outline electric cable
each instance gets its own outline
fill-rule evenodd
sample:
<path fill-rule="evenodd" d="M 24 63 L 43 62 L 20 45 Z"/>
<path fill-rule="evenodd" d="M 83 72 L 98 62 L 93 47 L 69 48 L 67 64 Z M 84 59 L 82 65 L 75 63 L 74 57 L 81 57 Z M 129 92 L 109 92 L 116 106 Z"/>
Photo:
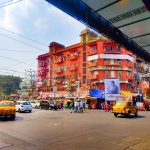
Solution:
<path fill-rule="evenodd" d="M 13 4 L 19 3 L 20 2 L 24 0 L 19 0 L 8 4 L 7 4 L 0 6 L 0 8 L 12 5 Z"/>
<path fill-rule="evenodd" d="M 13 1 L 14 0 L 9 0 L 9 1 L 1 3 L 0 4 L 1 5 L 3 5 Z"/>
<path fill-rule="evenodd" d="M 13 31 L 11 31 L 1 26 L 0 25 L 0 29 L 1 29 L 14 34 L 16 35 L 24 38 L 30 40 L 43 46 L 48 47 L 47 45 L 40 42 L 36 40 L 30 38 L 24 35 L 17 33 L 16 33 Z"/>
<path fill-rule="evenodd" d="M 0 48 L 0 51 L 7 51 L 18 52 L 22 52 L 25 53 L 23 52 L 27 53 L 25 52 L 30 53 L 36 53 L 38 51 L 22 51 L 11 49 Z"/>
<path fill-rule="evenodd" d="M 23 44 L 30 47 L 38 49 L 38 50 L 46 52 L 46 51 L 41 49 L 37 47 L 27 43 L 19 40 L 15 38 L 2 34 L 0 34 L 0 35 L 8 38 Z"/>
<path fill-rule="evenodd" d="M 29 64 L 25 62 L 24 62 L 14 59 L 4 56 L 0 56 L 2 58 L 14 61 L 20 63 L 27 64 L 28 65 L 32 65 L 30 64 Z"/>
<path fill-rule="evenodd" d="M 25 73 L 15 70 L 5 68 L 1 67 L 0 66 L 0 70 L 6 70 L 18 73 L 25 74 Z"/>

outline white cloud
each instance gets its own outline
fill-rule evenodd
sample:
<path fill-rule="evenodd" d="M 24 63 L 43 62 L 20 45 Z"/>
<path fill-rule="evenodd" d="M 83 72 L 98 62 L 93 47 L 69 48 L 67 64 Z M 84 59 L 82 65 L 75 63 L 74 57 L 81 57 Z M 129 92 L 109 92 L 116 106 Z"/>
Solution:
<path fill-rule="evenodd" d="M 0 21 L 0 25 L 4 27 L 9 30 L 19 33 L 21 32 L 21 27 L 19 25 L 19 21 L 18 23 L 19 18 L 24 17 L 28 17 L 29 15 L 29 9 L 33 8 L 33 5 L 31 1 L 29 0 L 26 0 L 22 1 L 19 3 L 14 4 L 4 7 L 3 12 L 4 10 L 3 14 L 4 14 Z M 14 2 L 18 0 L 13 0 L 13 2 Z"/>
<path fill-rule="evenodd" d="M 60 22 L 61 20 L 62 24 L 64 21 L 65 24 L 69 24 L 76 27 L 80 27 L 83 26 L 81 23 L 67 14 L 55 7 L 49 7 L 48 10 L 49 13 L 55 15 L 57 20 L 58 18 Z"/>

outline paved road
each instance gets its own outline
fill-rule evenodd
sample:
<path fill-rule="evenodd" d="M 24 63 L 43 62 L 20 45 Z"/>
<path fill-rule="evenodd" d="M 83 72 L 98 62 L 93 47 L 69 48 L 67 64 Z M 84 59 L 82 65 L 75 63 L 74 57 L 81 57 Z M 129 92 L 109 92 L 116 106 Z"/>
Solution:
<path fill-rule="evenodd" d="M 35 110 L 31 113 L 17 113 L 17 117 L 15 121 L 3 120 L 0 121 L 0 150 L 61 150 L 59 149 L 66 150 L 150 150 L 150 112 L 140 112 L 138 118 L 131 117 L 129 118 L 121 117 L 115 118 L 112 113 L 105 112 L 98 110 L 88 110 L 87 112 L 83 113 L 74 114 L 67 110 L 60 111 L 40 110 Z"/>

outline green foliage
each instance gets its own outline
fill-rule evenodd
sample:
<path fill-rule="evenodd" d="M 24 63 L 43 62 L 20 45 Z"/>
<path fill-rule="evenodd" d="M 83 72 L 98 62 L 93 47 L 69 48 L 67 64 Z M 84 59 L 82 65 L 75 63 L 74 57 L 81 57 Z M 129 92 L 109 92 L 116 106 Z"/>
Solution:
<path fill-rule="evenodd" d="M 15 93 L 17 92 L 15 91 L 20 89 L 19 85 L 22 80 L 20 77 L 10 76 L 0 75 L 0 96 L 7 95 L 9 95 L 13 93 Z"/>

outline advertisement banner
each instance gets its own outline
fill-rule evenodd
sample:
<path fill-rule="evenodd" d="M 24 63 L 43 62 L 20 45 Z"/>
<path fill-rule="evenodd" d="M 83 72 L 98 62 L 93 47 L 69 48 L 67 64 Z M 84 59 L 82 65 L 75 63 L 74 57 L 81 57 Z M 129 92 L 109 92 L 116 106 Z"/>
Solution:
<path fill-rule="evenodd" d="M 120 86 L 119 79 L 105 79 L 105 100 L 110 101 L 119 100 L 120 98 Z"/>

